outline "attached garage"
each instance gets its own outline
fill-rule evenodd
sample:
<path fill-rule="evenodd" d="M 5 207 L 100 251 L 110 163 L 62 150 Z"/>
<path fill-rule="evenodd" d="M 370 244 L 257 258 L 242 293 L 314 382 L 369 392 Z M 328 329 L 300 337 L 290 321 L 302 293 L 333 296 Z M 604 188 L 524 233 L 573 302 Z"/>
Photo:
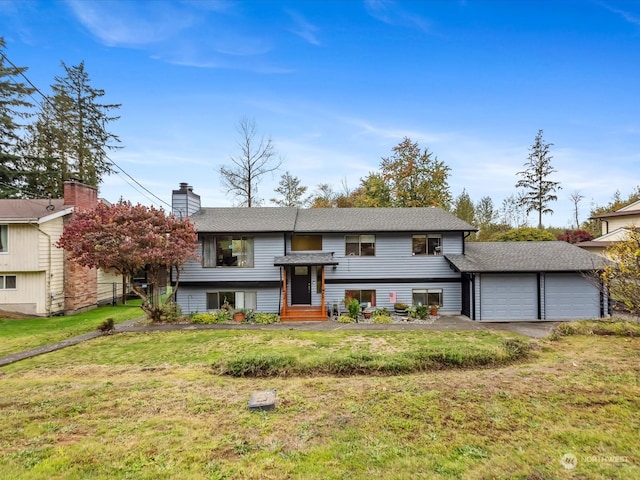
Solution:
<path fill-rule="evenodd" d="M 545 276 L 544 302 L 545 308 L 545 319 L 551 320 L 556 319 L 599 318 L 601 309 L 600 304 L 600 290 L 581 274 L 561 273 L 550 273 Z"/>
<path fill-rule="evenodd" d="M 538 299 L 537 278 L 535 274 L 523 275 L 496 274 L 492 275 L 487 274 L 481 276 L 480 287 L 480 318 L 498 320 L 530 320 L 538 318 Z"/>
<path fill-rule="evenodd" d="M 553 242 L 474 242 L 465 244 L 465 254 L 445 256 L 452 268 L 461 273 L 464 286 L 461 300 L 467 314 L 472 320 L 487 321 L 517 321 L 598 318 L 608 314 L 606 294 L 583 275 L 604 267 L 605 259 L 568 243 L 551 241 Z"/>

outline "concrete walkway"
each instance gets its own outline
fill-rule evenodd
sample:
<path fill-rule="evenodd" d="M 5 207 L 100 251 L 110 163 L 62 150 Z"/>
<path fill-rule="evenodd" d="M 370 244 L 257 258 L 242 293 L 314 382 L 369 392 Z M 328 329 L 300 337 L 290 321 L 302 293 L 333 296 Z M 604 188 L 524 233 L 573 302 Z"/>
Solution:
<path fill-rule="evenodd" d="M 541 338 L 547 336 L 555 325 L 560 322 L 547 322 L 543 321 L 531 322 L 479 322 L 470 320 L 465 316 L 443 315 L 432 323 L 404 322 L 400 323 L 384 324 L 363 323 L 343 324 L 332 320 L 321 322 L 289 322 L 266 325 L 244 324 L 226 324 L 204 325 L 183 324 L 139 325 L 144 321 L 144 317 L 123 322 L 115 326 L 114 333 L 131 332 L 190 331 L 199 330 L 243 330 L 276 331 L 280 330 L 317 331 L 361 330 L 394 331 L 410 331 L 421 330 L 444 331 L 485 331 L 498 330 L 511 332 L 534 338 Z M 0 367 L 26 359 L 58 350 L 102 336 L 107 334 L 96 330 L 55 343 L 0 357 Z"/>

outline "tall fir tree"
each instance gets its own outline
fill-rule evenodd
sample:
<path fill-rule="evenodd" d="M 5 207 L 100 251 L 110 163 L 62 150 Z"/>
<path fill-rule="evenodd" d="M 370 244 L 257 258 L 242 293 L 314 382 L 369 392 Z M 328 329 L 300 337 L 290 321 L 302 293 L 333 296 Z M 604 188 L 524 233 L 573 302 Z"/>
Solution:
<path fill-rule="evenodd" d="M 29 158 L 32 175 L 29 180 L 32 188 L 43 188 L 42 178 L 49 178 L 45 193 L 54 196 L 62 196 L 63 182 L 71 178 L 78 178 L 87 184 L 96 187 L 102 182 L 104 176 L 112 173 L 112 167 L 106 152 L 118 148 L 119 138 L 108 130 L 107 125 L 120 117 L 110 115 L 111 111 L 119 108 L 121 104 L 106 104 L 98 102 L 105 94 L 104 90 L 92 87 L 83 61 L 78 66 L 68 66 L 62 62 L 65 75 L 55 77 L 51 95 L 44 102 L 35 122 L 29 129 Z"/>
<path fill-rule="evenodd" d="M 5 54 L 6 43 L 0 36 L 0 198 L 15 198 L 24 196 L 23 186 L 24 182 L 21 145 L 21 131 L 24 126 L 20 122 L 30 116 L 33 105 L 27 98 L 36 90 L 19 80 L 28 67 L 15 67 Z"/>
<path fill-rule="evenodd" d="M 561 188 L 560 183 L 549 179 L 550 175 L 556 172 L 555 168 L 551 164 L 552 157 L 550 154 L 550 148 L 553 144 L 543 142 L 543 130 L 539 130 L 535 138 L 534 143 L 529 150 L 528 162 L 524 164 L 525 170 L 517 173 L 521 178 L 516 184 L 516 188 L 524 188 L 521 204 L 526 209 L 526 213 L 538 212 L 538 228 L 542 230 L 542 214 L 553 214 L 553 210 L 549 206 L 550 202 L 558 200 L 555 192 Z"/>
<path fill-rule="evenodd" d="M 475 225 L 475 207 L 469 195 L 466 191 L 466 189 L 463 189 L 463 192 L 455 199 L 454 203 L 454 207 L 453 211 L 454 215 L 470 224 Z"/>

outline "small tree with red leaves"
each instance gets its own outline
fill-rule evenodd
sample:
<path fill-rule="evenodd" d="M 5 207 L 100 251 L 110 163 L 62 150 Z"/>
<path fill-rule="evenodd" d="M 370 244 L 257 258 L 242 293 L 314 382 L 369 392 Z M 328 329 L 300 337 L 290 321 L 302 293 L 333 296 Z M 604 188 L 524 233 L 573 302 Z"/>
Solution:
<path fill-rule="evenodd" d="M 593 240 L 593 235 L 585 230 L 570 230 L 566 229 L 564 233 L 557 236 L 557 240 L 567 242 L 572 244 L 576 244 L 581 242 Z"/>
<path fill-rule="evenodd" d="M 147 274 L 147 283 L 151 286 L 150 293 L 133 283 L 132 289 L 143 300 L 142 308 L 153 321 L 160 321 L 164 306 L 160 301 L 159 284 L 168 269 L 174 268 L 177 273 L 175 290 L 177 290 L 181 267 L 188 259 L 198 259 L 198 246 L 196 229 L 188 219 L 179 219 L 171 214 L 167 215 L 163 210 L 127 202 L 108 206 L 102 203 L 90 210 L 77 210 L 64 228 L 63 234 L 57 243 L 58 247 L 63 248 L 68 254 L 69 259 L 83 266 L 93 268 L 114 269 L 130 281 L 139 270 L 144 269 Z"/>

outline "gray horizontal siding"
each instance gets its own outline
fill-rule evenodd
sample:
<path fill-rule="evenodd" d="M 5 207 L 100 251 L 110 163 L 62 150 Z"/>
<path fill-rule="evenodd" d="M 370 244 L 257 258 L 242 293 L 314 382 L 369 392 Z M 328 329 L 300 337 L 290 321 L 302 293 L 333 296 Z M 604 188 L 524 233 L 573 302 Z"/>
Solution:
<path fill-rule="evenodd" d="M 376 306 L 392 309 L 393 305 L 389 298 L 391 293 L 395 293 L 397 302 L 412 304 L 412 291 L 415 289 L 441 289 L 443 292 L 443 305 L 440 312 L 445 313 L 459 314 L 461 311 L 461 283 L 421 283 L 405 284 L 385 283 L 373 284 L 369 283 L 365 284 L 353 283 L 346 285 L 326 285 L 325 289 L 326 295 L 326 301 L 328 305 L 338 302 L 345 297 L 345 291 L 350 290 L 376 290 Z"/>
<path fill-rule="evenodd" d="M 187 313 L 206 312 L 206 293 L 229 290 L 234 291 L 256 291 L 257 311 L 271 313 L 279 313 L 280 299 L 280 289 L 242 288 L 232 288 L 228 289 L 220 288 L 188 288 L 180 287 L 177 293 L 177 302 L 183 313 Z"/>
<path fill-rule="evenodd" d="M 254 268 L 225 267 L 207 268 L 203 268 L 200 262 L 189 262 L 185 264 L 181 277 L 181 282 L 201 281 L 241 281 L 280 280 L 280 272 L 279 268 L 274 266 L 274 257 L 284 255 L 284 240 L 282 234 L 267 234 L 254 237 Z"/>
<path fill-rule="evenodd" d="M 377 234 L 376 239 L 376 255 L 371 257 L 345 256 L 345 235 L 325 235 L 323 246 L 325 251 L 334 251 L 336 260 L 340 263 L 335 270 L 328 268 L 326 279 L 383 278 L 459 278 L 459 274 L 451 269 L 448 263 L 442 255 L 436 256 L 420 256 L 412 255 L 412 238 L 410 234 L 403 235 Z M 442 242 L 444 254 L 462 253 L 462 236 L 458 234 L 444 234 Z"/>

